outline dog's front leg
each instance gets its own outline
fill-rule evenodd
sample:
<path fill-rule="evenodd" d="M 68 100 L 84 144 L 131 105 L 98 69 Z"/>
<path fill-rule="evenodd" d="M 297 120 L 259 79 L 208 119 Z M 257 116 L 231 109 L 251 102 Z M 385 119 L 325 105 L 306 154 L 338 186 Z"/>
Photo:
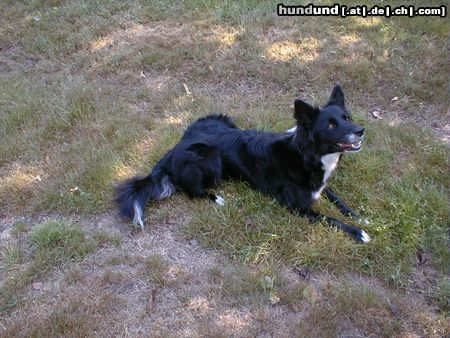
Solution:
<path fill-rule="evenodd" d="M 357 220 L 359 222 L 357 223 L 368 225 L 370 221 L 366 218 L 361 216 L 356 212 L 345 204 L 340 197 L 335 194 L 329 187 L 325 188 L 325 193 L 327 198 L 331 203 L 335 204 L 340 212 L 344 215 L 349 216 Z"/>
<path fill-rule="evenodd" d="M 294 184 L 284 184 L 282 189 L 278 189 L 274 195 L 278 202 L 288 208 L 295 213 L 301 216 L 306 216 L 310 222 L 316 222 L 321 220 L 325 220 L 329 224 L 347 233 L 356 240 L 360 242 L 366 243 L 370 241 L 370 236 L 363 230 L 357 227 L 343 223 L 333 218 L 316 213 L 310 209 L 311 205 L 313 201 L 310 192 L 299 188 Z"/>
<path fill-rule="evenodd" d="M 343 215 L 350 216 L 353 218 L 359 218 L 360 216 L 352 209 L 345 204 L 329 187 L 325 188 L 325 193 L 328 200 L 332 203 L 336 205 L 339 210 Z"/>
<path fill-rule="evenodd" d="M 317 213 L 311 210 L 302 213 L 312 222 L 316 222 L 321 220 L 325 220 L 329 224 L 336 227 L 341 230 L 347 233 L 356 240 L 363 243 L 368 243 L 371 239 L 369 235 L 363 230 L 357 227 L 347 224 L 341 222 L 331 217 L 325 216 Z"/>

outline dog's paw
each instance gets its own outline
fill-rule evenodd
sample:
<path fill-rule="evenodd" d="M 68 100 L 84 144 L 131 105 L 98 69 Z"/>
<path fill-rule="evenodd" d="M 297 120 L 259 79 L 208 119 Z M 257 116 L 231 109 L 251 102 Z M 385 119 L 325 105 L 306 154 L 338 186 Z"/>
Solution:
<path fill-rule="evenodd" d="M 218 195 L 217 195 L 214 201 L 217 205 L 221 206 L 225 205 L 225 201 L 224 198 Z"/>
<path fill-rule="evenodd" d="M 360 230 L 360 234 L 358 234 L 357 239 L 359 241 L 363 243 L 367 243 L 371 241 L 371 238 L 368 233 L 363 230 Z"/>

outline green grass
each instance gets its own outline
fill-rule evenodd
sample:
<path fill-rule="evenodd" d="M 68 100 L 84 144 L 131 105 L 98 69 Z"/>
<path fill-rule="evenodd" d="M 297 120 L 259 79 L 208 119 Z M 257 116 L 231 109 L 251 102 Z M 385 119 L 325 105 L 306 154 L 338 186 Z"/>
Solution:
<path fill-rule="evenodd" d="M 16 264 L 21 264 L 24 260 L 24 249 L 19 246 L 15 246 L 9 245 L 11 246 L 5 246 L 3 247 L 1 252 L 2 260 L 8 268 Z"/>
<path fill-rule="evenodd" d="M 80 260 L 95 249 L 95 242 L 87 238 L 83 229 L 79 226 L 71 223 L 65 220 L 51 220 L 43 223 L 34 228 L 29 235 L 30 249 L 30 257 L 26 257 L 27 263 L 23 269 L 16 270 L 12 268 L 12 272 L 5 278 L 0 286 L 0 312 L 14 308 L 22 298 L 24 290 L 34 281 L 44 276 L 56 267 L 70 262 L 76 260 Z M 19 248 L 15 249 L 7 250 L 4 259 L 8 264 L 18 263 L 25 260 L 23 251 Z"/>
<path fill-rule="evenodd" d="M 368 138 L 366 147 L 360 154 L 345 156 L 341 167 L 330 185 L 354 208 L 360 211 L 373 222 L 364 229 L 375 239 L 367 245 L 359 245 L 342 233 L 322 224 L 311 225 L 304 219 L 294 216 L 271 199 L 251 190 L 244 184 L 227 184 L 224 189 L 227 203 L 224 208 L 207 208 L 201 205 L 197 208 L 186 232 L 191 236 L 198 238 L 206 245 L 219 249 L 234 257 L 255 263 L 281 261 L 291 264 L 316 268 L 326 268 L 336 271 L 351 270 L 384 277 L 398 283 L 397 274 L 404 276 L 416 263 L 416 252 L 423 249 L 433 253 L 435 265 L 445 270 L 450 263 L 446 239 L 448 209 L 447 196 L 449 181 L 445 173 L 447 169 L 447 151 L 446 146 L 433 142 L 429 134 L 414 126 L 389 127 L 383 124 L 365 121 Z M 324 198 L 315 209 L 345 220 Z M 404 137 L 413 133 L 414 137 Z"/>
<path fill-rule="evenodd" d="M 334 82 L 341 82 L 357 121 L 366 127 L 366 144 L 360 153 L 345 157 L 329 185 L 352 207 L 373 220 L 366 229 L 374 239 L 369 245 L 359 245 L 326 224 L 309 224 L 268 198 L 240 183 L 226 183 L 219 189 L 228 202 L 224 208 L 211 208 L 209 202 L 177 197 L 171 201 L 149 206 L 146 221 L 150 227 L 178 219 L 190 219 L 182 234 L 239 261 L 262 266 L 304 266 L 314 271 L 353 272 L 387 281 L 392 288 L 409 289 L 410 272 L 417 268 L 416 252 L 430 254 L 430 268 L 437 273 L 429 295 L 430 303 L 448 314 L 448 282 L 441 280 L 450 265 L 448 246 L 448 223 L 449 207 L 448 146 L 441 141 L 448 118 L 448 22 L 439 18 L 355 18 L 308 17 L 280 18 L 275 15 L 276 2 L 249 0 L 243 1 L 191 0 L 167 2 L 158 0 L 96 1 L 1 1 L 0 57 L 0 210 L 8 215 L 30 216 L 47 211 L 69 217 L 74 214 L 88 217 L 113 209 L 114 185 L 131 175 L 144 174 L 177 142 L 188 124 L 209 112 L 223 112 L 235 116 L 239 127 L 279 131 L 292 127 L 292 99 L 300 96 L 314 104 L 324 103 Z M 81 259 L 97 246 L 120 247 L 124 239 L 119 234 L 99 231 L 87 236 L 82 228 L 62 220 L 33 226 L 34 222 L 17 222 L 10 231 L 18 245 L 1 248 L 2 270 L 8 273 L 1 286 L 0 309 L 10 309 L 20 302 L 29 284 L 59 267 Z M 240 306 L 253 297 L 265 305 L 269 291 L 260 291 L 259 278 L 276 274 L 252 275 L 237 271 L 215 273 L 224 281 L 210 291 L 220 298 Z M 149 257 L 145 263 L 126 252 L 106 260 L 110 266 L 145 264 L 139 277 L 160 287 L 181 284 L 186 275 L 173 275 L 163 257 Z M 343 291 L 345 295 L 364 297 L 368 306 L 381 312 L 377 320 L 360 331 L 366 334 L 388 316 L 384 298 L 356 288 Z M 306 284 L 286 289 L 277 275 L 274 289 L 289 308 L 301 310 Z M 73 303 L 66 305 L 63 318 L 52 313 L 42 324 L 64 335 L 64 325 L 77 326 L 77 319 L 68 320 L 70 309 L 85 309 L 85 304 Z M 332 291 L 325 317 L 348 307 L 341 293 Z M 324 199 L 314 207 L 321 212 L 352 223 Z M 383 328 L 393 334 L 403 332 L 391 318 Z M 414 6 L 439 6 L 440 2 L 413 1 Z M 383 119 L 374 121 L 368 113 L 378 109 Z M 314 313 L 324 303 L 311 304 Z M 328 329 L 336 330 L 336 322 L 331 320 Z M 317 333 L 331 332 L 322 325 Z M 291 4 L 308 4 L 304 0 Z M 404 4 L 396 0 L 391 6 Z"/>
<path fill-rule="evenodd" d="M 442 312 L 443 314 L 448 316 L 450 309 L 450 282 L 449 278 L 446 278 L 441 281 L 440 281 L 434 294 L 435 300 L 439 308 Z"/>
<path fill-rule="evenodd" d="M 432 24 L 422 25 L 426 37 L 415 34 L 417 27 L 409 23 L 414 20 L 324 19 L 319 26 L 313 18 L 307 16 L 300 22 L 296 18 L 280 20 L 274 17 L 271 2 L 175 2 L 171 12 L 158 10 L 164 3 L 132 1 L 58 2 L 55 7 L 41 0 L 4 6 L 8 19 L 2 29 L 8 39 L 1 42 L 7 51 L 7 68 L 0 81 L 0 101 L 4 109 L 0 129 L 3 141 L 0 147 L 1 174 L 0 205 L 7 210 L 28 212 L 52 209 L 68 212 L 98 212 L 110 208 L 114 182 L 125 174 L 145 170 L 173 145 L 188 122 L 211 111 L 221 111 L 237 115 L 241 126 L 280 130 L 290 125 L 288 108 L 301 86 L 312 101 L 322 102 L 334 81 L 342 81 L 354 109 L 364 111 L 375 105 L 381 110 L 399 112 L 438 124 L 445 122 L 446 82 L 446 57 L 444 20 L 432 20 Z M 279 59 L 273 48 L 286 41 L 297 46 L 290 59 Z M 133 30 L 154 25 L 156 30 L 126 38 L 117 27 Z M 112 46 L 93 50 L 92 46 L 114 32 Z M 137 77 L 143 70 L 149 79 L 161 77 L 160 83 L 148 85 Z M 143 153 L 136 149 L 147 137 L 153 142 Z M 55 22 L 65 30 L 63 34 L 52 29 Z M 193 95 L 186 95 L 182 83 L 187 84 Z M 256 24 L 249 23 L 252 17 L 264 19 Z M 32 45 L 42 40 L 43 49 Z M 30 66 L 30 59 L 38 60 L 35 66 Z M 419 52 L 430 56 L 424 61 Z M 265 30 L 272 30 L 271 36 L 265 36 Z M 390 101 L 395 95 L 401 98 L 395 102 Z M 236 87 L 248 92 L 242 95 Z M 154 14 L 146 18 L 146 10 Z M 128 39 L 128 45 L 119 44 Z"/>
<path fill-rule="evenodd" d="M 15 222 L 12 227 L 12 235 L 17 238 L 18 237 L 27 232 L 29 228 L 29 226 L 26 221 L 20 220 L 16 222 Z"/>
<path fill-rule="evenodd" d="M 30 240 L 35 253 L 35 257 L 45 257 L 45 261 L 50 265 L 54 265 L 57 263 L 68 261 L 75 259 L 80 259 L 93 250 L 93 245 L 87 239 L 84 231 L 78 226 L 73 225 L 69 223 L 58 221 L 48 221 L 33 230 L 30 236 Z"/>

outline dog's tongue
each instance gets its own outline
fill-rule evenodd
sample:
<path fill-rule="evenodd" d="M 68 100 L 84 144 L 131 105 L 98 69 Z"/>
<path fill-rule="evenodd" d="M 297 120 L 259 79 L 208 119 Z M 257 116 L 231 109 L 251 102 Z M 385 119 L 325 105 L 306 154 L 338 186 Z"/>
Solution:
<path fill-rule="evenodd" d="M 339 145 L 343 148 L 349 148 L 347 149 L 352 148 L 352 144 L 346 143 L 340 143 Z"/>

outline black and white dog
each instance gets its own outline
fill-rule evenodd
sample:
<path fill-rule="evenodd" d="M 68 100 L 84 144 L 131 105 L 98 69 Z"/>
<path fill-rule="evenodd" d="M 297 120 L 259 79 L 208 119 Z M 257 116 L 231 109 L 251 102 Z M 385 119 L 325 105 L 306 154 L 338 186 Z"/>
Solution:
<path fill-rule="evenodd" d="M 363 230 L 330 217 L 323 216 L 310 209 L 323 191 L 329 200 L 335 204 L 343 214 L 359 219 L 359 215 L 343 203 L 326 185 L 331 174 L 338 164 L 341 154 L 360 151 L 364 129 L 353 122 L 345 105 L 344 94 L 340 86 L 336 85 L 327 104 L 321 109 L 313 107 L 301 100 L 296 100 L 294 117 L 297 123 L 295 127 L 283 133 L 272 133 L 253 130 L 244 130 L 237 128 L 230 118 L 224 115 L 212 115 L 199 119 L 187 128 L 180 142 L 157 163 L 150 175 L 143 177 L 135 177 L 125 182 L 117 188 L 117 199 L 122 215 L 132 219 L 134 224 L 138 224 L 143 228 L 143 210 L 148 201 L 167 198 L 177 191 L 181 191 L 192 197 L 208 198 L 220 205 L 224 204 L 223 198 L 206 190 L 218 186 L 223 179 L 233 179 L 246 181 L 254 188 L 273 197 L 280 203 L 299 215 L 307 217 L 311 221 L 324 220 L 328 223 L 344 231 L 358 241 L 363 242 L 371 241 L 369 235 Z"/>

